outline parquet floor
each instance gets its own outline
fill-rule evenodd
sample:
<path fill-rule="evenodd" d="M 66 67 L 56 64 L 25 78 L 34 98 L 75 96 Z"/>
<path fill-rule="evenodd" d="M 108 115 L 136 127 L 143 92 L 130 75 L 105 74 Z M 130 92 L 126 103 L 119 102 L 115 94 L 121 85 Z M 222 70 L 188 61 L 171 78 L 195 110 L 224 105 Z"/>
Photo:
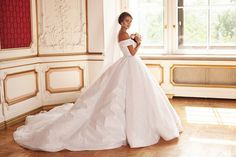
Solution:
<path fill-rule="evenodd" d="M 236 157 L 236 100 L 207 99 L 187 98 L 175 98 L 170 101 L 180 116 L 184 127 L 184 131 L 179 138 L 169 141 L 160 140 L 157 144 L 148 147 L 132 149 L 128 147 L 128 146 L 110 150 L 92 151 L 83 151 L 79 152 L 63 151 L 55 153 L 42 152 L 38 151 L 33 151 L 22 148 L 13 141 L 12 134 L 15 129 L 23 123 L 18 124 L 9 128 L 9 129 L 0 131 L 0 157 L 29 157 L 33 156 L 40 157 Z"/>

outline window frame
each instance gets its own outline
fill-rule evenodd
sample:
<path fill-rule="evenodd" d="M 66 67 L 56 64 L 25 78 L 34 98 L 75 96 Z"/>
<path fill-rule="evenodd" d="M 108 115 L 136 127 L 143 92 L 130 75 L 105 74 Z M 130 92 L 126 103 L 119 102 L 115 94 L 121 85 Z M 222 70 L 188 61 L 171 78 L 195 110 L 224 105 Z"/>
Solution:
<path fill-rule="evenodd" d="M 163 0 L 163 34 L 163 43 L 163 49 L 158 48 L 156 48 L 160 46 L 144 46 L 146 45 L 141 46 L 139 54 L 142 55 L 195 55 L 236 55 L 236 46 L 210 46 L 209 43 L 209 39 L 208 39 L 207 40 L 207 46 L 203 46 L 207 48 L 195 49 L 193 47 L 189 48 L 180 49 L 178 45 L 178 0 Z M 207 20 L 207 32 L 210 28 L 209 25 L 211 24 L 210 20 Z M 208 13 L 208 19 L 212 18 L 211 17 L 210 13 Z M 209 38 L 210 34 L 209 31 L 206 37 Z M 210 12 L 210 9 L 208 9 L 208 12 Z M 131 1 L 136 1 L 134 0 L 128 0 Z M 129 2 L 129 6 L 130 4 L 132 2 Z M 210 3 L 210 0 L 207 2 Z M 234 6 L 236 7 L 236 3 Z M 206 7 L 210 7 L 212 6 L 208 6 Z"/>

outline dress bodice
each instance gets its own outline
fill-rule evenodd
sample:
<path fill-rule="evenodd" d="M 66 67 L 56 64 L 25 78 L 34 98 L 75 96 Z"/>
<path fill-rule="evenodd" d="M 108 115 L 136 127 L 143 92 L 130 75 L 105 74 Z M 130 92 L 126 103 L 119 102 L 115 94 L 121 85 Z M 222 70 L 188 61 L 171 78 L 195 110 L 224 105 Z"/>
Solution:
<path fill-rule="evenodd" d="M 136 42 L 133 40 L 129 38 L 129 39 L 124 40 L 119 42 L 119 45 L 122 52 L 124 56 L 132 56 L 127 46 L 132 45 L 133 45 L 134 48 L 136 46 Z"/>

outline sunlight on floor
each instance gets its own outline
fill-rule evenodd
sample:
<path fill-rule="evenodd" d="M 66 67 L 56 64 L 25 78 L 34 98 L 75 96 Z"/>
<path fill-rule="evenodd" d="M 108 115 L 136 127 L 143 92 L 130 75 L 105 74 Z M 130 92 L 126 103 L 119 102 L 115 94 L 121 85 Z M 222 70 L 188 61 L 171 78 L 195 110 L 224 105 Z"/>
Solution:
<path fill-rule="evenodd" d="M 207 124 L 226 125 L 236 125 L 236 109 L 230 108 L 226 108 L 200 107 L 192 107 L 189 106 L 185 107 L 187 122 L 192 123 Z"/>
<path fill-rule="evenodd" d="M 236 146 L 236 141 L 234 140 L 217 139 L 203 138 L 197 138 L 191 137 L 189 138 L 190 142 L 193 142 L 205 144 L 212 144 L 225 145 L 229 145 Z"/>

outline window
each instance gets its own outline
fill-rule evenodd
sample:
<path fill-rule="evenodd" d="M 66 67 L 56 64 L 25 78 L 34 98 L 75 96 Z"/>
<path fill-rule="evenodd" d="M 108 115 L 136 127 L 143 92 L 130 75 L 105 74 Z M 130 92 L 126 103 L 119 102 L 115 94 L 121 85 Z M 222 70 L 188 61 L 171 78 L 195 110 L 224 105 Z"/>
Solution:
<path fill-rule="evenodd" d="M 164 28 L 163 30 L 164 22 L 163 24 L 164 19 L 163 0 L 130 0 L 130 4 L 131 12 L 132 16 L 134 17 L 133 22 L 134 23 L 132 27 L 135 26 L 134 30 L 139 32 L 142 36 L 143 42 L 143 46 L 144 48 L 148 48 L 163 49 L 164 45 Z"/>
<path fill-rule="evenodd" d="M 212 49 L 217 48 L 215 49 L 227 48 L 231 49 L 236 47 L 236 0 L 178 0 L 178 46 L 181 50 L 181 48 L 195 48 Z"/>
<path fill-rule="evenodd" d="M 162 52 L 172 54 L 180 53 L 189 54 L 197 53 L 202 54 L 236 54 L 236 0 L 129 0 L 129 5 L 130 11 L 134 17 L 133 21 L 135 26 L 134 30 L 140 32 L 143 37 L 143 44 L 142 48 L 147 49 L 151 49 L 157 53 Z M 145 49 L 142 53 L 149 53 Z M 158 50 L 162 49 L 162 51 Z"/>

